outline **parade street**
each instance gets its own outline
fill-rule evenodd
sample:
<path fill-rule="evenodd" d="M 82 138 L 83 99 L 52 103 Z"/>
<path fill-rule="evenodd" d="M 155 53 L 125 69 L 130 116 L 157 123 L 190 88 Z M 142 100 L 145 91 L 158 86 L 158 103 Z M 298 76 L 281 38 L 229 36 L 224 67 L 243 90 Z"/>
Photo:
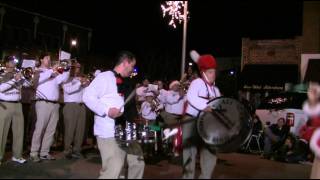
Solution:
<path fill-rule="evenodd" d="M 271 179 L 269 178 L 292 179 L 309 178 L 311 169 L 311 165 L 307 164 L 290 164 L 262 159 L 257 155 L 232 153 L 234 154 L 218 154 L 219 159 L 218 164 L 212 178 L 250 178 L 262 178 Z M 55 154 L 58 160 L 48 162 L 34 163 L 29 162 L 24 165 L 18 165 L 10 161 L 3 164 L 3 165 L 0 169 L 0 179 L 9 178 L 45 179 L 52 178 L 98 178 L 101 164 L 99 155 L 94 150 L 90 150 L 85 158 L 80 160 L 68 160 L 63 158 L 62 153 Z M 151 160 L 146 160 L 146 165 L 143 178 L 148 179 L 169 179 L 173 178 L 180 179 L 182 174 L 182 170 L 178 164 L 178 162 L 169 161 L 166 159 L 158 157 L 158 159 L 154 158 Z M 199 165 L 197 162 L 197 171 L 199 174 Z"/>

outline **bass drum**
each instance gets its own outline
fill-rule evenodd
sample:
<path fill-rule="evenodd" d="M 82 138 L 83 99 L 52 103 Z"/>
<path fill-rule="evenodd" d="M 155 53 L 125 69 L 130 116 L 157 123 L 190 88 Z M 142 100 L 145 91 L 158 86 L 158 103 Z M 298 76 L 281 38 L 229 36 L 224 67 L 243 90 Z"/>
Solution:
<path fill-rule="evenodd" d="M 251 134 L 253 124 L 252 119 L 247 109 L 238 101 L 234 99 L 230 98 L 223 97 L 219 97 L 208 102 L 208 105 L 213 108 L 213 112 L 202 112 L 199 117 L 197 123 L 197 129 L 200 136 L 209 149 L 213 150 L 217 152 L 235 152 L 247 141 Z"/>

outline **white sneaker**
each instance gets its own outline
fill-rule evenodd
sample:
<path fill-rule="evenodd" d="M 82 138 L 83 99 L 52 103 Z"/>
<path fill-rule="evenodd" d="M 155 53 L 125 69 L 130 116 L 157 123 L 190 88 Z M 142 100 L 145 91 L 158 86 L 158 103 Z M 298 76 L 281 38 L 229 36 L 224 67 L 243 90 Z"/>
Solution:
<path fill-rule="evenodd" d="M 165 138 L 164 136 L 164 140 L 165 140 L 174 135 L 178 133 L 178 128 L 175 128 L 170 131 L 169 129 L 165 129 L 164 132 L 163 131 Z"/>
<path fill-rule="evenodd" d="M 23 164 L 26 162 L 26 159 L 20 158 L 11 157 L 13 158 L 11 160 L 18 163 Z"/>
<path fill-rule="evenodd" d="M 165 141 L 168 137 L 169 132 L 170 134 L 170 130 L 171 129 L 168 128 L 164 129 L 163 133 L 164 135 L 163 141 L 164 139 Z"/>

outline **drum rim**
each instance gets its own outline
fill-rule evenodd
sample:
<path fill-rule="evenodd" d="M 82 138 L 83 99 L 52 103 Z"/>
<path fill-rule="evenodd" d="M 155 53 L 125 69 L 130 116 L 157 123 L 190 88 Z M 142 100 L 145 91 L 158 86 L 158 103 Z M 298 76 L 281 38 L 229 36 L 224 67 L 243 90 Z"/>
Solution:
<path fill-rule="evenodd" d="M 200 123 L 198 122 L 196 123 L 197 129 L 198 132 L 197 132 L 201 139 L 205 144 L 205 145 L 210 147 L 211 148 L 215 149 L 217 151 L 222 152 L 226 152 L 223 148 L 226 144 L 230 144 L 230 142 L 234 141 L 238 136 L 243 134 L 245 129 L 242 129 L 240 130 L 238 135 L 232 137 L 227 141 L 223 144 L 216 145 L 208 143 L 208 142 L 204 140 L 205 138 L 204 139 L 202 132 L 201 134 L 199 130 L 200 128 Z M 249 111 L 244 107 L 244 109 L 247 113 L 249 118 L 247 121 L 249 122 L 247 123 L 251 123 L 251 129 L 249 126 L 249 131 L 245 138 L 244 138 L 243 142 L 240 146 L 242 145 L 249 139 L 251 134 L 252 134 L 252 118 Z M 231 100 L 236 102 L 241 105 L 244 106 L 241 102 L 236 99 L 230 98 L 232 97 L 221 96 L 216 98 L 215 98 L 207 102 L 207 104 L 208 104 L 216 100 L 225 99 L 231 99 Z M 199 121 L 201 115 L 202 117 L 203 113 L 202 111 L 201 114 L 200 112 L 197 118 L 197 121 Z"/>

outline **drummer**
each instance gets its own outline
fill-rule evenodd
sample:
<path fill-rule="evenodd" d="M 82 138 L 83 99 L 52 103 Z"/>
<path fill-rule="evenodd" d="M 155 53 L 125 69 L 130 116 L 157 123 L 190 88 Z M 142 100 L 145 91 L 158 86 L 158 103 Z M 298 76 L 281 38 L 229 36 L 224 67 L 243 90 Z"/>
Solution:
<path fill-rule="evenodd" d="M 216 70 L 217 66 L 215 58 L 211 55 L 204 55 L 200 56 L 196 51 L 191 51 L 190 55 L 192 59 L 196 62 L 200 71 L 201 77 L 196 79 L 191 83 L 187 93 L 187 98 L 188 102 L 186 110 L 186 114 L 183 119 L 184 120 L 197 117 L 201 111 L 204 112 L 210 112 L 213 110 L 207 104 L 210 100 L 215 98 L 221 96 L 219 89 L 215 85 L 216 74 Z M 182 126 L 183 136 L 183 179 L 195 179 L 195 169 L 197 153 L 198 146 L 200 151 L 200 160 L 201 172 L 199 178 L 204 179 L 211 179 L 213 171 L 216 165 L 217 157 L 215 152 L 204 147 L 197 137 L 199 137 L 196 126 L 196 121 L 192 121 L 187 123 Z"/>

